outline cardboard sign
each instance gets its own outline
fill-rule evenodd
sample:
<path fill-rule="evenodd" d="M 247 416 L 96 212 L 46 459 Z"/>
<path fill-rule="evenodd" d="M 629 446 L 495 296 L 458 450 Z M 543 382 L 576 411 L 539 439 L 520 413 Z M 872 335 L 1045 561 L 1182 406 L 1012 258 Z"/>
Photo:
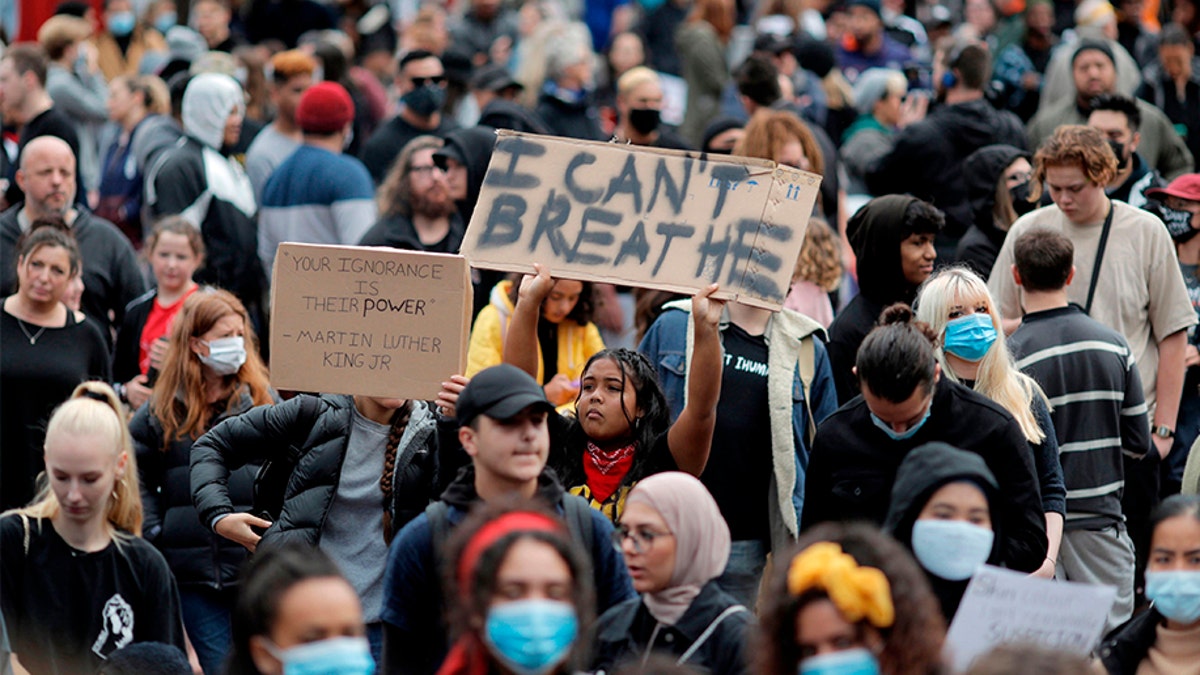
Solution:
<path fill-rule="evenodd" d="M 972 578 L 947 635 L 946 650 L 955 672 L 965 671 L 974 659 L 1000 644 L 1030 643 L 1087 657 L 1099 641 L 1116 593 L 1114 587 L 1048 580 L 990 566 L 983 566 Z"/>
<path fill-rule="evenodd" d="M 316 245 L 284 243 L 278 247 L 273 274 L 271 313 L 271 382 L 278 389 L 431 400 L 449 375 L 465 372 L 472 297 L 469 268 L 462 256 L 401 251 L 388 248 Z"/>
<path fill-rule="evenodd" d="M 485 181 L 461 250 L 472 266 L 514 272 L 533 272 L 532 262 L 541 262 L 556 277 L 639 286 L 689 294 L 714 282 L 722 285 L 717 297 L 777 310 L 784 301 L 822 177 L 765 160 L 653 149 L 621 144 L 586 142 L 500 130 Z"/>

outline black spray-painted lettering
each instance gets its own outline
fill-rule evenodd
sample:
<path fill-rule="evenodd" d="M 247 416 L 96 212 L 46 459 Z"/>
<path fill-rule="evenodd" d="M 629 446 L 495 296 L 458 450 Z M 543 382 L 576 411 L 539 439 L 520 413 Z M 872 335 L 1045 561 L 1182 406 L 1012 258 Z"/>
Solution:
<path fill-rule="evenodd" d="M 660 158 L 655 169 L 654 188 L 646 211 L 653 211 L 659 194 L 665 194 L 670 203 L 674 214 L 679 215 L 682 210 L 688 191 L 692 170 L 693 160 L 689 157 L 683 161 L 682 181 L 677 183 L 671 174 L 664 159 Z"/>
<path fill-rule="evenodd" d="M 617 176 L 610 180 L 603 204 L 608 205 L 615 195 L 623 193 L 630 194 L 633 199 L 634 213 L 642 213 L 642 185 L 637 175 L 635 158 L 634 154 L 629 154 L 621 171 Z"/>
<path fill-rule="evenodd" d="M 564 185 L 576 201 L 585 204 L 592 204 L 599 200 L 604 192 L 603 188 L 586 189 L 579 185 L 575 178 L 575 171 L 582 166 L 594 164 L 597 158 L 593 153 L 582 152 L 573 157 L 567 168 L 564 178 Z"/>
<path fill-rule="evenodd" d="M 543 236 L 550 242 L 551 248 L 555 256 L 561 257 L 565 256 L 568 250 L 566 240 L 561 231 L 561 227 L 567 222 L 571 212 L 571 203 L 567 196 L 551 189 L 548 197 L 540 212 L 528 249 L 532 253 L 536 250 Z"/>
<path fill-rule="evenodd" d="M 517 172 L 517 164 L 522 156 L 539 157 L 546 155 L 546 147 L 542 144 L 522 137 L 507 137 L 499 139 L 493 152 L 510 155 L 510 159 L 506 172 L 487 172 L 484 183 L 489 186 L 514 189 L 527 189 L 539 187 L 542 180 L 535 175 Z"/>
<path fill-rule="evenodd" d="M 718 192 L 712 216 L 714 220 L 720 217 L 726 198 L 726 193 L 730 191 L 732 186 L 746 179 L 749 175 L 749 168 L 742 165 L 722 164 L 714 167 L 711 173 L 712 178 L 710 185 L 715 181 Z"/>
<path fill-rule="evenodd" d="M 645 226 L 643 221 L 639 220 L 629 238 L 622 244 L 615 260 L 615 265 L 620 266 L 626 257 L 630 255 L 636 256 L 639 262 L 644 264 L 650 252 L 650 246 L 645 233 Z"/>
<path fill-rule="evenodd" d="M 506 193 L 497 196 L 492 205 L 479 240 L 479 247 L 484 248 L 498 248 L 517 242 L 520 238 L 523 227 L 521 220 L 527 209 L 526 200 L 519 195 Z"/>
<path fill-rule="evenodd" d="M 670 249 L 672 241 L 677 237 L 681 237 L 685 239 L 691 238 L 695 233 L 695 227 L 690 225 L 664 222 L 659 224 L 656 230 L 658 234 L 664 236 L 665 240 L 658 259 L 653 269 L 653 275 L 657 275 Z"/>
<path fill-rule="evenodd" d="M 613 233 L 609 231 L 587 229 L 590 222 L 595 222 L 612 227 L 616 227 L 621 223 L 622 215 L 616 212 L 589 206 L 584 212 L 581 221 L 581 226 L 571 250 L 567 258 L 567 262 L 576 262 L 587 265 L 599 265 L 609 263 L 610 258 L 596 253 L 580 253 L 580 248 L 585 244 L 590 244 L 602 247 L 610 246 L 615 240 Z"/>

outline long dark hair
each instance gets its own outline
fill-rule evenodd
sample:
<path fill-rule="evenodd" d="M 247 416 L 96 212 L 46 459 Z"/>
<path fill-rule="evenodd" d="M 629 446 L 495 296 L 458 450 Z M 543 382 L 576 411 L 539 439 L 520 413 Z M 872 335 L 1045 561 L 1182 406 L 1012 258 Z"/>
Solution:
<path fill-rule="evenodd" d="M 669 429 L 671 423 L 669 406 L 658 380 L 654 366 L 644 354 L 624 348 L 602 350 L 589 359 L 583 370 L 584 377 L 595 362 L 605 358 L 616 363 L 622 374 L 621 406 L 636 446 L 633 463 L 622 482 L 622 486 L 629 485 L 644 477 L 646 464 L 649 458 L 649 452 L 658 437 Z M 576 418 L 572 418 L 567 435 L 565 467 L 567 477 L 583 475 L 583 454 L 589 439 Z M 633 383 L 636 393 L 636 405 L 642 412 L 642 418 L 631 420 L 625 412 L 624 387 L 627 380 Z M 582 388 L 576 400 L 576 406 L 582 394 Z"/>
<path fill-rule="evenodd" d="M 1200 495 L 1175 494 L 1161 502 L 1152 513 L 1149 523 L 1151 534 L 1166 520 L 1181 516 L 1191 516 L 1195 521 L 1200 522 Z"/>
<path fill-rule="evenodd" d="M 290 544 L 259 549 L 243 569 L 238 595 L 231 620 L 232 642 L 225 670 L 226 675 L 260 675 L 250 653 L 250 641 L 253 636 L 268 635 L 276 619 L 281 598 L 294 586 L 309 579 L 334 577 L 344 578 L 336 564 L 321 549 L 303 545 Z"/>
<path fill-rule="evenodd" d="M 582 289 L 578 301 L 564 320 L 573 320 L 581 326 L 585 326 L 592 320 L 594 307 L 594 291 L 592 282 L 582 281 Z M 512 274 L 507 277 L 511 283 L 508 292 L 508 297 L 511 303 L 515 306 L 518 300 L 520 283 L 523 275 L 519 274 Z M 539 323 L 543 322 L 542 313 L 542 306 L 539 306 Z"/>
<path fill-rule="evenodd" d="M 755 673 L 759 675 L 794 675 L 801 657 L 797 641 L 797 618 L 801 608 L 811 602 L 828 596 L 818 591 L 807 591 L 796 597 L 788 592 L 788 575 L 791 560 L 799 553 L 819 542 L 834 542 L 860 565 L 880 569 L 888 579 L 894 608 L 894 624 L 879 631 L 885 643 L 880 656 L 880 671 L 894 675 L 927 675 L 938 670 L 946 627 L 938 603 L 921 569 L 901 545 L 872 525 L 863 523 L 830 523 L 817 525 L 800 537 L 795 548 L 776 562 L 760 616 Z"/>

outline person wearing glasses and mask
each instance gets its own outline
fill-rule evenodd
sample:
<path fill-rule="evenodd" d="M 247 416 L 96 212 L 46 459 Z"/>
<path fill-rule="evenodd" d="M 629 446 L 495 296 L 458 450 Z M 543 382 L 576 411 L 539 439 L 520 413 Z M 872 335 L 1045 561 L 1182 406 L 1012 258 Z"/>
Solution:
<path fill-rule="evenodd" d="M 817 431 L 808 466 L 801 530 L 821 522 L 841 520 L 866 520 L 883 524 L 899 465 L 913 449 L 936 440 L 980 455 L 997 480 L 1001 497 L 996 510 L 1008 530 L 996 561 L 1018 571 L 1031 572 L 1040 568 L 1047 554 L 1047 534 L 1036 469 L 1031 449 L 1017 421 L 1001 406 L 943 375 L 934 351 L 935 332 L 926 324 L 916 320 L 909 306 L 898 303 L 885 309 L 875 330 L 868 335 L 857 355 L 856 373 L 862 393 L 826 419 Z"/>
<path fill-rule="evenodd" d="M 714 499 L 698 479 L 682 472 L 664 472 L 642 480 L 631 490 L 618 528 L 613 533 L 614 544 L 621 552 L 639 596 L 610 608 L 597 621 L 591 672 L 610 673 L 617 664 L 635 659 L 644 663 L 652 652 L 667 654 L 680 666 L 695 668 L 717 675 L 738 675 L 748 672 L 746 640 L 753 615 L 715 582 L 726 566 L 730 548 L 730 532 Z"/>

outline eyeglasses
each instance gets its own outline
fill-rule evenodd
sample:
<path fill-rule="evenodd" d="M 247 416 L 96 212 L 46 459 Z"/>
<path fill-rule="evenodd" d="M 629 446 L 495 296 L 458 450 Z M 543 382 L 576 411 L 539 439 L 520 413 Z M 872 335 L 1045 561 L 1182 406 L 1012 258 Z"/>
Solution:
<path fill-rule="evenodd" d="M 409 172 L 410 174 L 425 175 L 432 175 L 435 171 L 445 173 L 441 168 L 435 165 L 423 165 L 421 166 L 414 166 L 410 167 Z"/>
<path fill-rule="evenodd" d="M 440 86 L 446 81 L 445 75 L 437 75 L 439 76 L 423 77 L 414 77 L 410 78 L 415 88 L 419 88 L 429 83 Z"/>
<path fill-rule="evenodd" d="M 632 540 L 634 551 L 639 554 L 644 554 L 652 550 L 655 540 L 661 537 L 672 537 L 672 533 L 661 533 L 646 529 L 632 530 L 621 525 L 613 531 L 611 536 L 613 545 L 618 552 L 622 552 L 624 542 L 627 538 Z"/>

